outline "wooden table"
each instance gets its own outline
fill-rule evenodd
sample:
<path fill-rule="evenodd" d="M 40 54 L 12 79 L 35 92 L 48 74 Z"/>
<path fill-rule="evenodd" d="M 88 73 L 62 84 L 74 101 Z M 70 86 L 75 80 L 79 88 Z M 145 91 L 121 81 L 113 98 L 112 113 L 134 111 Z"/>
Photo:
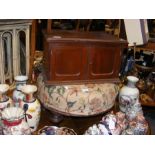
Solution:
<path fill-rule="evenodd" d="M 76 117 L 64 116 L 64 119 L 59 123 L 54 123 L 51 121 L 49 115 L 50 117 L 50 112 L 44 108 L 42 106 L 42 109 L 40 123 L 38 128 L 39 129 L 32 134 L 37 135 L 38 131 L 45 126 L 50 126 L 67 127 L 72 129 L 79 135 L 85 134 L 84 133 L 88 128 L 94 124 L 98 123 L 102 118 L 105 114 L 106 113 L 97 116 L 85 117 Z"/>
<path fill-rule="evenodd" d="M 86 130 L 91 126 L 94 124 L 96 124 L 101 120 L 103 116 L 107 114 L 109 112 L 95 116 L 87 117 L 72 117 L 68 116 L 64 117 L 64 119 L 59 123 L 53 123 L 50 119 L 51 112 L 50 112 L 44 108 L 42 107 L 41 117 L 39 125 L 37 131 L 34 132 L 33 135 L 37 135 L 39 130 L 43 128 L 45 126 L 50 126 L 67 127 L 73 129 L 77 134 L 78 135 L 83 135 Z M 118 111 L 118 107 L 117 104 L 109 111 L 114 111 L 114 112 Z M 151 135 L 151 129 L 149 124 L 149 127 L 147 135 Z"/>

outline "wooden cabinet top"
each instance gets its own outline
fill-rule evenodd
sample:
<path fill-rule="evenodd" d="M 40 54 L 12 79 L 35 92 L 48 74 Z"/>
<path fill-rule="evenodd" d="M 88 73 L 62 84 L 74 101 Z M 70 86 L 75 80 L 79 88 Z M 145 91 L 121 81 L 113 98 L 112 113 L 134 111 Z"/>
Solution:
<path fill-rule="evenodd" d="M 74 41 L 72 40 L 80 41 L 84 41 L 101 42 L 107 42 L 112 43 L 110 42 L 117 43 L 122 43 L 127 44 L 127 41 L 122 39 L 120 39 L 112 35 L 102 32 L 83 32 L 71 31 L 55 30 L 50 33 L 50 34 L 45 32 L 44 30 L 43 34 L 44 32 L 44 36 L 48 42 L 53 41 L 51 42 L 60 41 Z"/>
<path fill-rule="evenodd" d="M 47 77 L 47 81 L 51 82 L 51 84 L 57 84 L 61 82 L 76 83 L 90 83 L 100 81 L 118 81 L 119 70 L 121 61 L 121 57 L 123 49 L 127 46 L 127 41 L 118 38 L 112 35 L 101 32 L 88 32 L 66 31 L 55 31 L 55 30 L 50 33 L 51 34 L 44 32 L 44 54 L 45 72 Z"/>

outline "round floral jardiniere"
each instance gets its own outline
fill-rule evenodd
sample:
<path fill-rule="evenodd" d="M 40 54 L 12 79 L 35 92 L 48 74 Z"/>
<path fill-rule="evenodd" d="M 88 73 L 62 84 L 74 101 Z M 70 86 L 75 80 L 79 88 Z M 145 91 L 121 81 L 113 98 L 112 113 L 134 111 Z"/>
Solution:
<path fill-rule="evenodd" d="M 46 85 L 42 74 L 40 74 L 37 81 L 38 87 L 38 97 L 45 108 L 49 109 L 49 110 L 57 112 L 64 115 L 75 116 L 91 116 L 103 113 L 109 110 L 114 106 L 116 97 L 118 93 L 118 88 L 116 84 L 110 83 L 90 84 L 81 84 L 73 85 L 75 84 L 69 85 Z"/>

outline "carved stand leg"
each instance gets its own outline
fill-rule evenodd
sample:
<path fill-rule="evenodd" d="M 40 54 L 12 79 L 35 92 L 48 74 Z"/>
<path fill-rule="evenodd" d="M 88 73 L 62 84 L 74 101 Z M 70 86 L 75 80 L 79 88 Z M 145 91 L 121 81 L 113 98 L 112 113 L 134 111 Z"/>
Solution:
<path fill-rule="evenodd" d="M 5 76 L 6 76 L 5 80 L 8 79 L 9 79 L 9 81 L 11 84 L 13 80 L 12 77 L 13 79 L 12 72 L 12 62 L 11 58 L 12 60 L 11 55 L 11 34 L 9 33 L 4 33 L 3 38 L 6 42 L 6 50 L 7 56 L 6 54 L 6 59 L 3 59 L 7 61 L 6 64 L 7 62 L 7 72 Z M 4 48 L 4 45 L 3 46 Z"/>
<path fill-rule="evenodd" d="M 64 116 L 55 112 L 48 111 L 48 116 L 50 120 L 54 123 L 56 123 L 56 124 L 61 122 L 64 118 Z"/>
<path fill-rule="evenodd" d="M 3 51 L 4 53 L 3 48 L 3 44 L 2 33 L 0 36 L 0 81 L 1 83 L 5 83 L 5 79 L 4 66 L 4 55 Z"/>
<path fill-rule="evenodd" d="M 19 49 L 18 38 L 16 30 L 17 29 L 13 29 L 13 38 L 12 36 L 13 40 L 13 71 L 14 77 L 18 75 L 19 75 L 19 61 L 18 63 L 19 58 L 18 60 L 19 54 Z"/>
<path fill-rule="evenodd" d="M 29 44 L 30 40 L 30 32 L 29 25 L 26 29 L 25 33 L 26 35 L 26 75 L 29 76 L 29 71 L 30 65 L 29 67 L 30 61 L 30 42 Z"/>

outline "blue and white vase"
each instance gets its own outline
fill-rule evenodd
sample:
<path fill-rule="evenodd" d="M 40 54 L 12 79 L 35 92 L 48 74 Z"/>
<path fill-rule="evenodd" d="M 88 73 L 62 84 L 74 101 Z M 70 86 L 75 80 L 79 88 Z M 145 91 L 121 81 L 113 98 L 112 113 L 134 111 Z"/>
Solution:
<path fill-rule="evenodd" d="M 13 98 L 14 104 L 16 107 L 20 107 L 20 104 L 23 104 L 21 103 L 23 100 L 25 95 L 21 90 L 22 86 L 26 85 L 28 78 L 28 77 L 24 75 L 20 75 L 18 76 L 17 76 L 14 78 L 16 83 L 16 88 L 13 92 Z"/>
<path fill-rule="evenodd" d="M 119 96 L 119 107 L 122 112 L 126 112 L 129 107 L 134 107 L 134 106 L 139 100 L 139 92 L 138 88 L 136 88 L 135 84 L 137 83 L 139 79 L 136 77 L 132 76 L 128 76 L 127 78 L 128 82 L 126 86 L 124 86 L 120 89 Z"/>

